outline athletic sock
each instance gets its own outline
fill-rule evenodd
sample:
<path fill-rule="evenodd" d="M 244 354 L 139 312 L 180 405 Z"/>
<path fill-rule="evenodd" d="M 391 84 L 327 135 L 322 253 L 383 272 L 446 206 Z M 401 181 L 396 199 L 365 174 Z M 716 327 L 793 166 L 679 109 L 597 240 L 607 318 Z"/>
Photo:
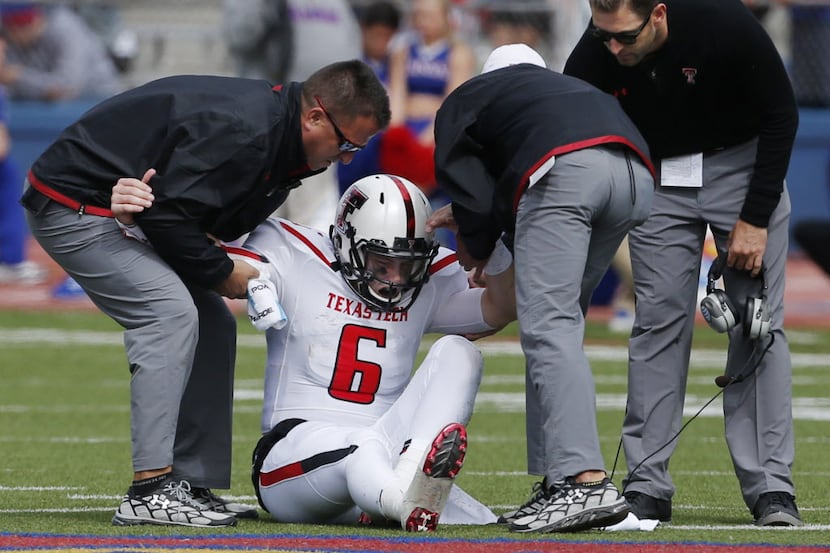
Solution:
<path fill-rule="evenodd" d="M 166 473 L 164 474 L 137 481 L 133 481 L 129 491 L 130 494 L 137 497 L 142 497 L 150 495 L 151 493 L 160 488 L 171 478 L 171 473 Z"/>

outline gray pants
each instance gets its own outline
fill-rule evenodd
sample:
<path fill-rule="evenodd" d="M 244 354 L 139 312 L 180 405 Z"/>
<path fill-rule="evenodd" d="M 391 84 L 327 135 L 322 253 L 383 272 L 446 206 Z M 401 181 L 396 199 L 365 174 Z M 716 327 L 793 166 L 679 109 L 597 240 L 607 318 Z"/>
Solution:
<path fill-rule="evenodd" d="M 636 317 L 630 345 L 628 406 L 623 429 L 623 441 L 629 472 L 625 490 L 638 491 L 660 499 L 670 499 L 676 490 L 667 469 L 676 441 L 643 463 L 644 459 L 669 441 L 681 426 L 697 300 L 699 270 L 707 224 L 711 228 L 719 249 L 725 251 L 727 238 L 742 208 L 756 155 L 756 142 L 752 142 L 704 156 L 702 189 L 658 187 L 650 219 L 630 233 L 629 240 L 636 294 Z M 786 189 L 769 223 L 767 247 L 763 257 L 774 343 L 751 377 L 727 387 L 723 395 L 726 438 L 746 504 L 751 510 L 761 493 L 772 491 L 794 492 L 791 476 L 794 448 L 791 407 L 791 365 L 788 344 L 782 328 L 785 266 L 787 255 L 790 203 Z M 735 377 L 752 370 L 764 344 L 756 344 L 743 337 L 740 325 L 731 332 L 726 374 Z M 746 297 L 760 295 L 760 279 L 753 279 L 748 272 L 724 270 L 724 287 L 742 317 Z"/>
<path fill-rule="evenodd" d="M 518 205 L 515 240 L 515 260 L 518 315 L 522 347 L 526 357 L 526 410 L 528 470 L 531 474 L 545 475 L 550 483 L 589 470 L 604 470 L 596 423 L 594 383 L 589 363 L 583 349 L 584 319 L 593 292 L 608 268 L 621 242 L 631 228 L 645 219 L 651 206 L 654 183 L 646 167 L 624 149 L 596 147 L 559 156 L 549 174 L 525 192 Z"/>
<path fill-rule="evenodd" d="M 175 477 L 188 479 L 193 486 L 228 488 L 230 484 L 232 388 L 236 338 L 235 320 L 221 297 L 213 291 L 187 287 L 166 263 L 150 247 L 124 237 L 113 219 L 77 213 L 50 200 L 35 213 L 27 211 L 26 216 L 33 235 L 46 252 L 71 276 L 78 282 L 98 308 L 125 328 L 124 341 L 131 374 L 131 428 L 134 471 L 152 470 L 174 465 Z"/>

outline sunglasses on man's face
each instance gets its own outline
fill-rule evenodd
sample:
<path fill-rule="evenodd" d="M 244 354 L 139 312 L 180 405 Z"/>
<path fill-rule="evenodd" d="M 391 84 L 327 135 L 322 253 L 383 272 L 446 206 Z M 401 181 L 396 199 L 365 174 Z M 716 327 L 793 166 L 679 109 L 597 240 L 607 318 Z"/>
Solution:
<path fill-rule="evenodd" d="M 650 20 L 652 14 L 650 14 L 637 29 L 632 31 L 625 31 L 613 33 L 596 27 L 592 21 L 590 31 L 591 35 L 605 43 L 609 43 L 612 39 L 623 45 L 633 45 Z"/>
<path fill-rule="evenodd" d="M 315 100 L 332 125 L 336 135 L 340 141 L 338 146 L 341 153 L 354 153 L 364 149 L 366 145 L 359 145 L 347 139 L 336 123 L 335 121 L 323 104 L 319 96 L 315 96 Z"/>

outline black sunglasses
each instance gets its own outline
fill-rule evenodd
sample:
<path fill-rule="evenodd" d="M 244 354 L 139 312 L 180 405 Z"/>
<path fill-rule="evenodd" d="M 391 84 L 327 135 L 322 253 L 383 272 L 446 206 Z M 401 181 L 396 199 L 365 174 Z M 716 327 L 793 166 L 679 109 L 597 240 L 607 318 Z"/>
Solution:
<path fill-rule="evenodd" d="M 634 44 L 637 40 L 639 36 L 649 22 L 651 17 L 651 12 L 649 15 L 637 29 L 633 31 L 625 31 L 613 33 L 597 28 L 591 21 L 591 27 L 590 31 L 591 35 L 605 43 L 609 42 L 613 39 L 621 44 L 628 45 Z"/>
<path fill-rule="evenodd" d="M 335 132 L 339 140 L 339 150 L 344 153 L 354 153 L 362 150 L 366 145 L 359 145 L 347 139 L 323 104 L 319 96 L 315 96 L 316 101 L 332 125 Z"/>

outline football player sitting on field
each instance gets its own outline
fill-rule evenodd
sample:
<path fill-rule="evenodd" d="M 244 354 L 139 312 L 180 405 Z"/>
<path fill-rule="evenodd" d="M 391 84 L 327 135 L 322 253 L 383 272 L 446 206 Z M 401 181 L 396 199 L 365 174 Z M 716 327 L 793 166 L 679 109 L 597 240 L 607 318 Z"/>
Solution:
<path fill-rule="evenodd" d="M 439 247 L 424 227 L 431 213 L 428 200 L 411 181 L 391 175 L 373 175 L 356 182 L 342 195 L 329 236 L 283 219 L 271 219 L 260 225 L 241 247 L 229 250 L 260 270 L 260 277 L 249 286 L 249 315 L 257 327 L 267 326 L 267 359 L 262 424 L 263 435 L 254 452 L 253 482 L 261 504 L 277 521 L 314 523 L 399 522 L 407 531 L 432 531 L 441 519 L 442 523 L 485 524 L 497 520 L 490 510 L 452 484 L 465 459 L 467 430 L 483 369 L 482 355 L 466 337 L 492 333 L 516 318 L 512 257 L 501 242 L 483 271 L 487 287 L 472 288 L 453 251 Z M 122 222 L 132 224 L 132 212 L 141 211 L 135 198 L 149 198 L 150 187 L 136 179 L 122 179 L 113 191 L 113 210 Z M 435 341 L 418 370 L 412 372 L 423 334 L 430 332 L 449 334 Z"/>

